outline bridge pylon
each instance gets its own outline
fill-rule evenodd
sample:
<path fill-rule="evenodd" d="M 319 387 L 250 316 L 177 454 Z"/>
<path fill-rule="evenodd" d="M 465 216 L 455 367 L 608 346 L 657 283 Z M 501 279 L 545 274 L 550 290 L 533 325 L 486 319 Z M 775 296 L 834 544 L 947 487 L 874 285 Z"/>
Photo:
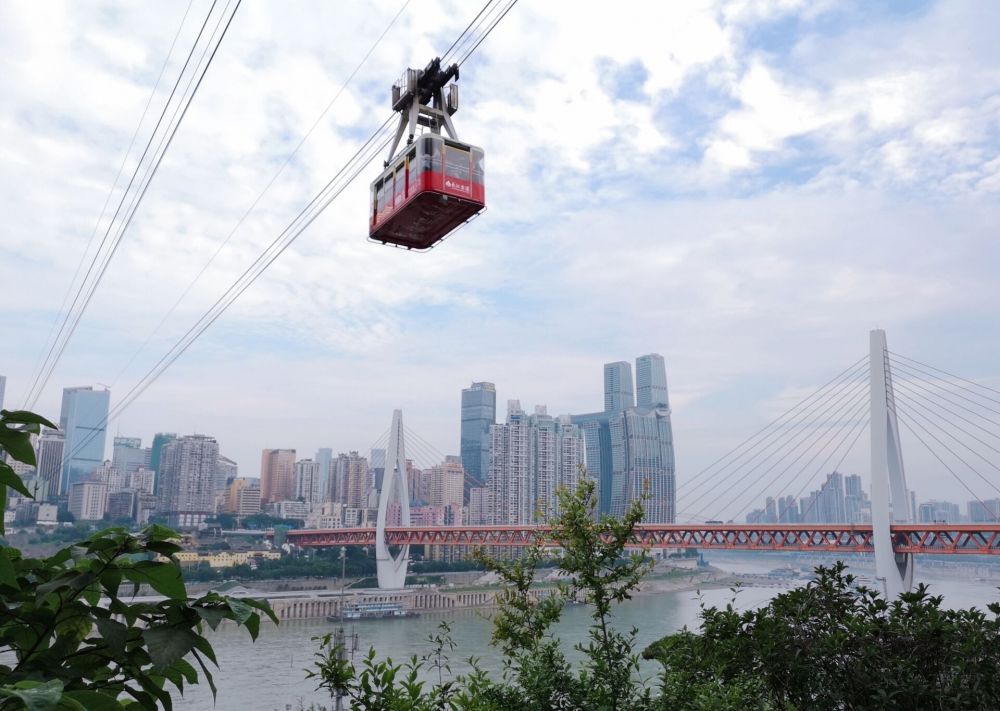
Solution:
<path fill-rule="evenodd" d="M 394 557 L 386 542 L 386 530 L 387 516 L 394 492 L 400 508 L 400 520 L 398 525 L 405 527 L 410 525 L 409 497 L 406 473 L 404 433 L 401 409 L 394 410 L 385 459 L 385 470 L 380 491 L 375 536 L 376 559 L 378 584 L 380 589 L 400 589 L 405 587 L 408 564 L 409 546 L 404 544 Z"/>
<path fill-rule="evenodd" d="M 913 555 L 895 553 L 890 526 L 896 523 L 913 523 L 913 517 L 905 477 L 890 365 L 885 330 L 878 329 L 870 331 L 870 423 L 871 445 L 871 499 L 874 553 L 877 578 L 883 582 L 885 595 L 890 600 L 911 589 L 913 580 Z"/>

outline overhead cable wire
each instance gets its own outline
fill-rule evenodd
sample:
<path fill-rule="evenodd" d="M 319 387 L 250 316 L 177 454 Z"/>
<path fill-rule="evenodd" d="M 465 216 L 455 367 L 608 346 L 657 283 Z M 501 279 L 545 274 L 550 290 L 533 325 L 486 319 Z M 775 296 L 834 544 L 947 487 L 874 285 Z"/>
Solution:
<path fill-rule="evenodd" d="M 45 341 L 42 351 L 44 354 L 50 347 L 49 342 L 54 336 L 57 324 L 62 320 L 63 314 L 91 247 L 105 216 L 112 197 L 117 188 L 127 162 L 166 70 L 194 0 L 189 0 L 148 98 L 118 168 L 116 175 L 106 196 L 103 205 L 69 283 Z M 28 399 L 44 364 L 45 359 L 41 354 L 29 377 L 26 389 L 22 397 L 25 410 L 28 406 Z"/>
<path fill-rule="evenodd" d="M 1000 522 L 1000 520 L 986 505 L 983 501 L 965 482 L 938 454 L 934 449 L 927 444 L 905 419 L 898 419 L 907 429 L 927 450 L 934 458 L 938 460 L 965 489 L 972 496 L 982 505 L 983 509 L 996 521 Z"/>
<path fill-rule="evenodd" d="M 731 507 L 749 491 L 760 483 L 763 478 L 782 462 L 803 443 L 799 440 L 787 453 L 773 463 L 745 486 L 740 492 L 730 498 L 726 504 L 719 506 L 718 510 L 720 514 Z M 854 389 L 853 394 L 846 401 L 841 404 L 842 398 L 837 402 L 836 409 L 826 422 L 839 420 L 847 414 L 855 412 L 859 403 L 864 407 L 865 389 Z M 815 443 L 813 439 L 815 431 L 805 439 L 806 447 L 793 458 L 778 475 L 780 477 L 813 449 Z M 695 515 L 700 517 L 714 504 L 708 503 Z M 828 425 L 819 436 L 826 434 L 833 427 Z M 814 460 L 810 459 L 807 465 Z"/>
<path fill-rule="evenodd" d="M 224 239 L 179 296 L 112 380 L 109 387 L 113 387 L 169 319 L 214 262 L 277 181 L 341 96 L 412 1 L 405 0 L 360 61 L 354 68 L 290 153 L 285 158 L 268 182 L 240 217 Z"/>
<path fill-rule="evenodd" d="M 787 423 L 790 427 L 783 430 L 776 430 L 753 446 L 746 454 L 750 454 L 757 447 L 769 439 L 774 440 L 754 453 L 742 462 L 742 466 L 746 467 L 763 455 L 759 462 L 750 469 L 734 469 L 720 479 L 713 481 L 712 488 L 705 489 L 698 496 L 688 500 L 685 505 L 689 510 L 720 486 L 738 474 L 747 474 L 755 471 L 777 453 L 783 451 L 787 442 L 797 442 L 793 437 L 799 436 L 803 430 L 825 420 L 824 417 L 836 403 L 842 402 L 845 390 L 849 393 L 860 393 L 864 387 L 865 379 L 861 373 L 857 373 L 847 380 L 829 389 L 811 410 L 806 411 Z M 717 473 L 700 483 L 692 491 L 702 487 L 702 484 L 717 478 Z M 814 415 L 821 404 L 827 408 L 817 416 Z M 721 472 L 742 460 L 734 459 Z M 776 435 L 782 438 L 773 439 Z M 831 401 L 835 404 L 830 406 Z"/>
<path fill-rule="evenodd" d="M 503 0 L 487 0 L 480 12 L 470 25 L 472 25 L 471 30 L 467 29 L 462 38 L 454 43 L 452 48 L 442 56 L 441 66 L 446 66 L 454 62 L 456 57 L 463 54 L 477 36 L 483 34 L 485 27 L 489 26 L 491 18 L 502 4 Z"/>
<path fill-rule="evenodd" d="M 692 476 L 692 480 L 696 480 L 704 474 L 712 470 L 718 465 L 753 442 L 753 448 L 757 445 L 756 439 L 766 433 L 819 394 L 823 392 L 829 386 L 841 380 L 845 375 L 849 375 L 856 370 L 858 365 L 867 360 L 867 355 L 861 358 L 846 369 L 828 381 L 773 420 Z M 699 485 L 694 488 L 697 489 Z"/>
<path fill-rule="evenodd" d="M 44 374 L 39 385 L 30 401 L 31 408 L 35 404 L 80 322 L 90 302 L 94 295 L 123 239 L 125 233 L 132 222 L 169 148 L 172 143 L 183 120 L 215 57 L 220 46 L 234 19 L 242 0 L 236 0 L 236 5 L 226 21 L 218 38 L 214 45 L 191 93 L 184 102 L 176 122 L 169 131 L 169 137 L 164 140 L 162 136 L 158 148 L 159 154 L 147 169 L 143 184 L 134 198 L 115 238 L 84 297 L 61 343 Z M 217 31 L 229 7 L 228 2 L 215 26 Z M 113 219 L 102 241 L 103 245 L 114 223 Z M 175 109 L 174 117 L 178 116 L 178 109 Z M 140 163 L 137 167 L 136 172 L 142 164 L 140 158 Z M 202 54 L 203 59 L 205 55 L 207 48 Z M 215 8 L 215 1 L 211 7 Z M 187 86 L 191 86 L 190 79 Z M 93 262 L 92 267 L 97 263 Z"/>
<path fill-rule="evenodd" d="M 388 127 L 396 117 L 394 112 L 386 120 L 326 185 L 270 244 L 230 287 L 137 383 L 102 422 L 102 426 L 119 415 L 154 382 L 174 362 L 193 344 L 195 340 L 225 312 L 295 240 L 340 194 L 392 139 L 393 131 Z M 77 452 L 96 436 L 96 430 L 77 448 Z M 492 32 L 496 26 L 495 22 L 486 32 Z"/>
<path fill-rule="evenodd" d="M 910 413 L 900 411 L 897 403 L 897 419 L 901 416 L 905 417 L 911 425 L 915 425 L 932 438 L 941 446 L 957 459 L 995 491 L 1000 495 L 1000 489 L 992 482 L 946 444 L 938 437 L 934 433 L 930 431 Z"/>
<path fill-rule="evenodd" d="M 457 63 L 459 66 L 463 65 L 468 58 L 475 52 L 492 31 L 493 28 L 505 17 L 516 4 L 518 0 L 511 0 L 501 15 L 491 24 L 489 28 L 476 42 L 471 49 L 468 50 Z"/>
<path fill-rule="evenodd" d="M 896 359 L 902 359 L 914 365 L 910 367 L 920 367 L 932 370 L 964 383 L 986 390 L 998 396 L 1000 396 L 1000 389 L 993 388 L 967 378 L 957 375 L 936 367 L 894 352 L 888 351 L 889 354 Z M 997 402 L 1000 402 L 1000 397 L 996 398 L 992 398 Z"/>

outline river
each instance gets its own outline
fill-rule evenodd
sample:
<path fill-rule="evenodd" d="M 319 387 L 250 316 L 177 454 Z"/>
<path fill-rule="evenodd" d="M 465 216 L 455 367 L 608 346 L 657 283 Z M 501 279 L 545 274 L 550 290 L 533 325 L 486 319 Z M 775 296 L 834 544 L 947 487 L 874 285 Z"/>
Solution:
<path fill-rule="evenodd" d="M 304 669 L 311 664 L 318 645 L 311 638 L 333 631 L 334 625 L 323 620 L 291 620 L 278 625 L 264 624 L 257 642 L 251 643 L 245 630 L 225 625 L 209 635 L 221 666 L 214 674 L 219 696 L 214 708 L 223 711 L 284 711 L 307 707 L 312 703 L 332 707 L 329 695 L 315 690 L 315 682 L 305 679 Z M 443 619 L 452 623 L 452 635 L 457 647 L 451 655 L 453 673 L 460 673 L 470 668 L 463 660 L 474 654 L 486 670 L 500 669 L 501 655 L 489 645 L 490 632 L 489 610 L 466 611 L 426 614 L 416 619 L 368 621 L 355 626 L 360 638 L 356 661 L 372 646 L 381 657 L 388 656 L 397 661 L 428 652 L 427 638 Z M 697 626 L 700 601 L 708 605 L 724 605 L 734 597 L 727 588 L 640 595 L 616 608 L 615 624 L 619 629 L 638 628 L 638 650 L 653 641 L 685 626 Z M 944 594 L 947 604 L 957 607 L 977 606 L 982 608 L 999 598 L 997 588 L 987 583 L 925 578 L 934 594 Z M 555 631 L 568 648 L 586 637 L 590 614 L 587 606 L 569 606 Z M 754 562 L 738 557 L 713 557 L 712 564 L 739 573 L 763 572 L 780 564 L 780 558 Z M 205 683 L 189 688 L 183 698 L 175 698 L 175 709 L 213 709 L 211 692 Z M 780 588 L 743 588 L 736 597 L 737 608 L 745 609 L 766 603 Z M 650 666 L 647 673 L 654 674 L 657 668 Z"/>

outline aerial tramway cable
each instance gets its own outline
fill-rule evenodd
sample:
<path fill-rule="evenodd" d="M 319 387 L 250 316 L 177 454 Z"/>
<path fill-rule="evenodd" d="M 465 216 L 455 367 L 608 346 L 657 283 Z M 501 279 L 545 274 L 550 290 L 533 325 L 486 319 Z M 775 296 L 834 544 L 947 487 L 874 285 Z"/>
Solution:
<path fill-rule="evenodd" d="M 335 175 L 307 204 L 257 258 L 216 301 L 128 392 L 94 431 L 70 453 L 64 455 L 64 461 L 71 458 L 91 441 L 106 424 L 119 416 L 189 348 L 201 334 L 221 316 L 343 191 L 378 154 L 387 147 L 392 139 L 391 123 L 397 118 L 393 112 Z M 512 0 L 502 14 L 491 22 L 473 47 L 478 48 L 517 0 Z M 488 0 L 486 6 L 492 5 L 496 0 Z M 471 55 L 471 51 L 463 58 L 464 62 Z"/>

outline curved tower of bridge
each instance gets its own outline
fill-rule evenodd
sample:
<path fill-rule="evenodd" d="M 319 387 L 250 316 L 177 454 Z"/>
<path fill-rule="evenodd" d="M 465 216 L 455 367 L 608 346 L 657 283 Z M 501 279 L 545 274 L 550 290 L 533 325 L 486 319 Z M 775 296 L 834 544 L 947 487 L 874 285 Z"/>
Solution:
<path fill-rule="evenodd" d="M 913 579 L 913 554 L 898 554 L 894 552 L 890 528 L 891 523 L 911 523 L 913 514 L 910 510 L 910 499 L 906 484 L 885 331 L 874 330 L 870 332 L 871 472 L 871 501 L 874 551 L 877 577 L 884 585 L 884 591 L 888 599 L 895 599 L 899 594 L 910 590 Z"/>
<path fill-rule="evenodd" d="M 398 502 L 400 514 L 399 521 L 394 523 L 405 527 L 410 525 L 409 504 L 405 459 L 404 433 L 401 410 L 394 410 L 386 454 L 384 475 L 380 492 L 376 528 L 376 555 L 378 586 L 382 589 L 399 589 L 405 586 L 408 563 L 408 545 L 404 545 L 394 556 L 386 542 L 385 531 L 390 505 Z"/>

